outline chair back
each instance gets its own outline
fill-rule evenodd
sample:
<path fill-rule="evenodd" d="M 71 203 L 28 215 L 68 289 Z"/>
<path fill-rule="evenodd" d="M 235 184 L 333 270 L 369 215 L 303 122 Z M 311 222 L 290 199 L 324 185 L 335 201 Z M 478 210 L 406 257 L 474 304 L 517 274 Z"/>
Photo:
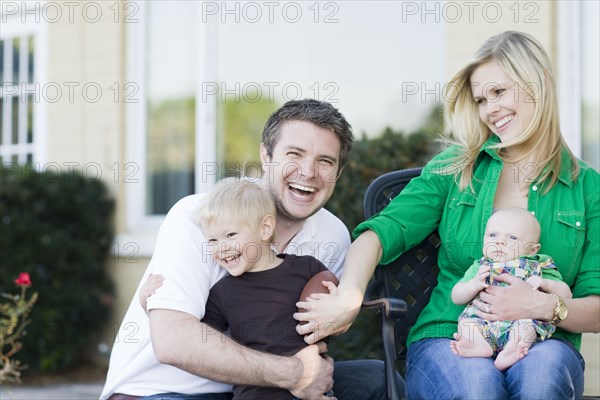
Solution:
<path fill-rule="evenodd" d="M 374 279 L 367 290 L 365 298 L 369 300 L 383 297 L 392 298 L 399 298 L 405 301 L 408 306 L 407 315 L 395 321 L 395 340 L 397 360 L 404 360 L 406 355 L 406 340 L 409 332 L 424 307 L 428 304 L 433 289 L 437 283 L 438 268 L 437 262 L 440 239 L 436 231 L 419 244 L 404 253 L 392 263 L 376 268 Z M 369 218 L 384 209 L 404 188 L 412 179 L 419 176 L 422 168 L 409 169 L 390 172 L 376 178 L 369 186 L 365 194 L 364 203 L 365 218 Z"/>

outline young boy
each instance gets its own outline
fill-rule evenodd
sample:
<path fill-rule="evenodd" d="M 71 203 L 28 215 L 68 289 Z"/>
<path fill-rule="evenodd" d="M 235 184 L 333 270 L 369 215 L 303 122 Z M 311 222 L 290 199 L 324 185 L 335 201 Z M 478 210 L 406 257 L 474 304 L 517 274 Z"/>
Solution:
<path fill-rule="evenodd" d="M 465 357 L 490 357 L 497 354 L 494 364 L 499 370 L 505 370 L 527 355 L 529 349 L 537 339 L 542 340 L 549 338 L 555 332 L 555 326 L 548 322 L 533 320 L 504 321 L 500 320 L 492 321 L 479 318 L 477 314 L 478 309 L 471 301 L 484 289 L 490 285 L 498 285 L 493 278 L 503 273 L 510 273 L 526 281 L 535 290 L 539 290 L 566 298 L 571 298 L 572 294 L 567 284 L 562 282 L 562 278 L 551 258 L 547 255 L 537 254 L 539 250 L 540 226 L 536 218 L 529 211 L 519 208 L 501 209 L 492 215 L 486 225 L 483 250 L 484 257 L 476 261 L 467 271 L 464 276 L 454 287 L 451 294 L 452 300 L 456 305 L 470 303 L 459 317 L 459 332 L 454 335 L 455 340 L 451 342 L 452 351 L 456 354 Z M 483 311 L 488 314 L 492 312 L 488 304 Z"/>
<path fill-rule="evenodd" d="M 251 348 L 278 355 L 292 355 L 305 346 L 304 338 L 296 332 L 297 321 L 291 316 L 297 311 L 296 304 L 304 287 L 311 277 L 327 268 L 314 257 L 285 254 L 276 255 L 271 246 L 274 234 L 276 209 L 272 196 L 263 186 L 237 178 L 230 178 L 220 183 L 206 196 L 193 217 L 199 225 L 208 243 L 205 253 L 212 256 L 219 265 L 230 273 L 211 287 L 203 322 L 222 332 L 229 329 L 232 338 Z M 293 395 L 284 389 L 241 385 L 235 385 L 233 389 L 235 399 L 293 399 Z M 141 291 L 140 300 L 145 310 L 146 298 L 162 285 L 163 277 L 152 274 Z M 205 335 L 218 334 L 213 331 L 206 331 Z"/>

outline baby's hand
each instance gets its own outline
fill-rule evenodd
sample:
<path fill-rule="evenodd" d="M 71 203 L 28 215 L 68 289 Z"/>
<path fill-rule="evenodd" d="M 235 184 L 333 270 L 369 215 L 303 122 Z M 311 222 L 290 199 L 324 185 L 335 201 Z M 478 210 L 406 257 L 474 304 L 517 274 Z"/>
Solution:
<path fill-rule="evenodd" d="M 542 287 L 544 280 L 542 277 L 535 275 L 533 275 L 528 278 L 527 278 L 526 282 L 531 286 L 533 290 L 537 290 L 541 287 Z"/>
<path fill-rule="evenodd" d="M 472 280 L 474 285 L 481 289 L 485 289 L 490 285 L 486 283 L 486 279 L 490 274 L 490 270 L 489 266 L 483 265 L 481 265 L 476 275 Z"/>
<path fill-rule="evenodd" d="M 140 289 L 139 296 L 140 303 L 144 311 L 148 314 L 147 307 L 147 300 L 151 295 L 155 293 L 156 289 L 160 288 L 164 282 L 164 278 L 162 275 L 158 275 L 150 274 L 146 281 Z"/>

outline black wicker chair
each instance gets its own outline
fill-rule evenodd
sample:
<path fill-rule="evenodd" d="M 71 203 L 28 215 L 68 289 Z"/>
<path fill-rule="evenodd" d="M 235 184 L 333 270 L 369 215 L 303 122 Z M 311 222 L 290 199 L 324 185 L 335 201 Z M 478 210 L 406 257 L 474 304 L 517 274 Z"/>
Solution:
<path fill-rule="evenodd" d="M 381 322 L 385 361 L 387 390 L 389 400 L 395 400 L 402 397 L 395 378 L 396 368 L 403 372 L 405 367 L 406 341 L 410 329 L 414 324 L 418 316 L 430 299 L 431 292 L 437 283 L 438 268 L 437 257 L 440 240 L 435 231 L 429 237 L 388 265 L 377 267 L 373 280 L 367 289 L 363 308 L 379 308 L 381 312 Z M 383 209 L 395 196 L 399 194 L 412 178 L 420 176 L 421 168 L 415 168 L 390 172 L 375 179 L 369 186 L 365 194 L 364 203 L 365 218 L 369 218 Z"/>

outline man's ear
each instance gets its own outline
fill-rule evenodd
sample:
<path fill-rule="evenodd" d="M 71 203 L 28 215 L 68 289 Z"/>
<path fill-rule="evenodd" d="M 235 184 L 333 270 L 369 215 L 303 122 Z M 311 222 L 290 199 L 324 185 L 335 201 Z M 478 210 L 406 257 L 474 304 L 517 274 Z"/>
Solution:
<path fill-rule="evenodd" d="M 269 162 L 271 158 L 268 154 L 268 152 L 264 144 L 265 143 L 261 143 L 260 148 L 260 158 L 263 165 L 262 164 L 263 171 L 266 172 L 266 168 L 264 165 L 265 163 Z"/>
<path fill-rule="evenodd" d="M 275 217 L 272 215 L 266 215 L 263 219 L 262 223 L 260 227 L 261 237 L 262 240 L 266 242 L 270 242 L 273 236 L 275 227 L 275 222 L 276 224 Z"/>

